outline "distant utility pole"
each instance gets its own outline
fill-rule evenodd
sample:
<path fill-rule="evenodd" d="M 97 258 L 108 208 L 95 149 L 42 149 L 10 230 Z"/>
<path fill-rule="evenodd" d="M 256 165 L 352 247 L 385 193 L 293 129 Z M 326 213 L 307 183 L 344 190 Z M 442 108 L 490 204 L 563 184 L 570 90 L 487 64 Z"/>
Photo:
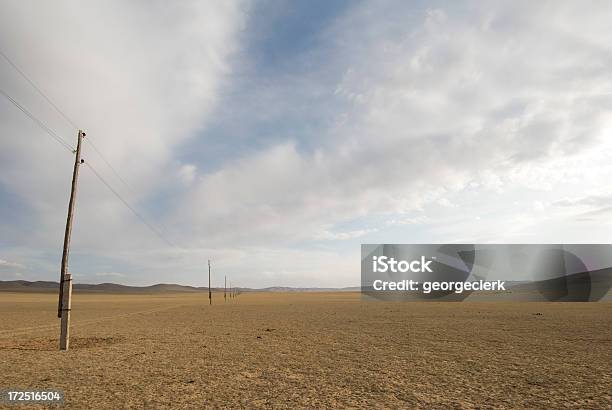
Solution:
<path fill-rule="evenodd" d="M 212 301 L 211 282 L 211 264 L 209 259 L 208 262 L 208 279 L 209 297 L 209 304 L 212 305 Z"/>
<path fill-rule="evenodd" d="M 225 274 L 224 279 L 224 302 L 226 302 L 227 298 L 227 278 Z"/>
<path fill-rule="evenodd" d="M 230 298 L 232 298 L 232 285 L 230 280 Z"/>
<path fill-rule="evenodd" d="M 82 141 L 86 134 L 82 130 L 78 130 L 78 136 L 72 180 L 70 197 L 66 224 L 61 265 L 58 307 L 58 318 L 61 318 L 60 350 L 68 350 L 69 344 L 69 327 L 71 303 L 72 283 L 72 277 L 67 271 L 73 220 L 74 211 L 76 200 L 77 185 L 80 165 L 84 162 L 81 158 L 81 149 Z"/>

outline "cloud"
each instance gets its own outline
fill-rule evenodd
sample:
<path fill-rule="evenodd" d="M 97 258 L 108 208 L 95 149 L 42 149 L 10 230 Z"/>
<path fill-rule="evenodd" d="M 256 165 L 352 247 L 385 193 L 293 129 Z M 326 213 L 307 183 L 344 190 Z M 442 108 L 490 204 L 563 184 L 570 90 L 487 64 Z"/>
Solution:
<path fill-rule="evenodd" d="M 195 165 L 191 164 L 186 164 L 182 166 L 181 166 L 178 173 L 179 178 L 186 184 L 189 185 L 193 182 L 196 176 L 197 167 Z"/>
<path fill-rule="evenodd" d="M 0 268 L 16 268 L 23 269 L 26 267 L 25 266 L 19 263 L 9 261 L 1 259 L 0 260 Z"/>
<path fill-rule="evenodd" d="M 612 205 L 612 195 L 608 194 L 609 195 L 590 195 L 582 197 L 576 198 L 565 198 L 561 200 L 555 201 L 553 205 L 565 207 L 590 206 L 588 207 L 607 207 Z"/>
<path fill-rule="evenodd" d="M 356 239 L 378 231 L 377 229 L 372 228 L 370 229 L 363 229 L 344 232 L 331 232 L 327 230 L 323 231 L 322 233 L 315 237 L 316 239 L 327 240 L 339 240 Z"/>
<path fill-rule="evenodd" d="M 451 208 L 457 207 L 457 205 L 452 203 L 448 198 L 443 198 L 440 198 L 436 203 L 442 207 Z"/>
<path fill-rule="evenodd" d="M 0 259 L 0 276 L 5 280 L 18 279 L 25 277 L 24 271 L 28 268 L 26 266 L 20 263 L 15 262 L 2 259 Z"/>
<path fill-rule="evenodd" d="M 386 225 L 390 226 L 397 225 L 414 225 L 423 224 L 431 221 L 430 220 L 427 216 L 418 216 L 416 217 L 412 217 L 397 219 L 393 219 L 386 221 Z"/>
<path fill-rule="evenodd" d="M 96 271 L 95 276 L 100 277 L 114 277 L 121 278 L 126 277 L 126 275 L 122 273 L 116 272 L 97 272 Z"/>
<path fill-rule="evenodd" d="M 602 133 L 610 124 L 612 101 L 601 90 L 612 89 L 606 67 L 610 64 L 609 54 L 600 52 L 611 32 L 602 20 L 570 6 L 552 10 L 547 4 L 514 5 L 502 3 L 494 8 L 481 3 L 469 4 L 469 14 L 453 8 L 415 10 L 393 3 L 380 8 L 365 4 L 352 9 L 324 33 L 332 40 L 326 48 L 312 53 L 313 58 L 324 59 L 330 68 L 325 74 L 315 70 L 317 77 L 297 70 L 295 85 L 318 89 L 328 83 L 329 91 L 318 96 L 326 110 L 334 100 L 336 121 L 318 131 L 317 141 L 324 140 L 308 150 L 300 138 L 276 143 L 228 162 L 221 169 L 200 176 L 196 189 L 188 194 L 178 214 L 195 223 L 192 232 L 204 242 L 245 243 L 255 240 L 268 244 L 315 239 L 318 226 L 337 224 L 365 216 L 408 213 L 431 203 L 448 204 L 448 197 L 472 187 L 498 195 L 516 189 L 565 192 L 565 185 L 580 181 L 580 174 L 592 174 L 591 163 L 603 164 L 610 147 Z M 261 107 L 264 112 L 295 104 L 284 91 L 278 93 L 276 105 Z M 306 99 L 309 113 L 318 111 L 315 102 Z M 600 15 L 612 14 L 607 7 Z M 334 83 L 332 72 L 340 73 Z M 301 97 L 297 91 L 291 97 Z"/>

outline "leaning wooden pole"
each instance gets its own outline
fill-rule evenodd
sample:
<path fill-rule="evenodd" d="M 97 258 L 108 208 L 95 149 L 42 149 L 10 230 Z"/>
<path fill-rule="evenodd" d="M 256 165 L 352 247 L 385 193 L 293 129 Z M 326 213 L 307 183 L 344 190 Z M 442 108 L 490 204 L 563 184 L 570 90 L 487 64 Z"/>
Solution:
<path fill-rule="evenodd" d="M 227 278 L 225 275 L 224 280 L 224 302 L 228 301 L 227 300 Z"/>
<path fill-rule="evenodd" d="M 64 322 L 68 327 L 69 323 L 71 289 L 65 296 L 65 282 L 68 276 L 68 261 L 72 228 L 74 211 L 76 202 L 76 196 L 78 179 L 80 166 L 82 162 L 81 155 L 81 149 L 82 141 L 86 134 L 81 130 L 79 130 L 72 178 L 71 191 L 68 210 L 65 232 L 61 265 L 59 293 L 58 308 L 58 317 L 62 319 L 62 330 L 60 334 L 61 339 L 65 336 L 66 340 L 60 340 L 60 349 L 63 350 L 68 350 L 68 331 L 63 332 Z M 70 289 L 72 284 L 70 275 Z"/>
<path fill-rule="evenodd" d="M 61 318 L 63 294 L 63 286 L 64 278 L 67 272 L 70 243 L 71 238 L 73 217 L 76 200 L 76 195 L 78 178 L 81 161 L 81 144 L 82 140 L 85 135 L 83 131 L 79 130 L 77 144 L 72 180 L 68 211 L 64 239 L 61 265 L 58 310 L 58 318 Z"/>

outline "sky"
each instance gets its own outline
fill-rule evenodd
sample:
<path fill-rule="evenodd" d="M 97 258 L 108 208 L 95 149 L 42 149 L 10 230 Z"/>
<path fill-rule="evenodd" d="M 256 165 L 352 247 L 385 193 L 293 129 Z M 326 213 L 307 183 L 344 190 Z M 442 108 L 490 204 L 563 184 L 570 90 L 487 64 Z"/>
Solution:
<path fill-rule="evenodd" d="M 69 267 L 77 282 L 147 285 L 161 282 L 207 286 L 207 259 L 213 260 L 213 286 L 222 286 L 224 275 L 236 286 L 342 287 L 360 284 L 360 243 L 612 243 L 612 234 L 612 3 L 604 1 L 308 1 L 48 1 L 0 1 L 0 48 L 85 134 Z M 0 94 L 0 280 L 58 280 L 73 161 L 71 153 Z M 78 131 L 0 56 L 0 88 L 72 146 Z M 97 178 L 92 168 L 162 235 L 160 239 Z"/>

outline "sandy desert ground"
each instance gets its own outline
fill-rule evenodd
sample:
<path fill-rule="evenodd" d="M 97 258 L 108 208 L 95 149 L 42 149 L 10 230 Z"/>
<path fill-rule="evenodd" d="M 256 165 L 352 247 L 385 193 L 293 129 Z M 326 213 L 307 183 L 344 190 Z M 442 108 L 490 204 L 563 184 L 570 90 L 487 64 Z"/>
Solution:
<path fill-rule="evenodd" d="M 56 296 L 52 294 L 0 293 L 0 388 L 60 388 L 66 392 L 66 408 L 261 407 L 478 408 L 612 408 L 612 303 L 488 303 L 364 302 L 356 293 L 244 293 L 235 301 L 224 303 L 221 295 L 215 295 L 215 305 L 209 306 L 206 294 L 129 295 L 75 294 L 73 305 L 72 350 L 64 353 L 57 350 Z"/>

